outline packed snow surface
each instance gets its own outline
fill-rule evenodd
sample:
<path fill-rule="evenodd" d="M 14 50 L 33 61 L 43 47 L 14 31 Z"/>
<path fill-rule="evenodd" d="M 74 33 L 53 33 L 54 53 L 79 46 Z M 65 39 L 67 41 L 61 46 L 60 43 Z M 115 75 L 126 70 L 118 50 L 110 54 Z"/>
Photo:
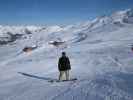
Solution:
<path fill-rule="evenodd" d="M 105 16 L 99 17 L 92 21 L 88 21 L 81 23 L 65 26 L 32 26 L 0 26 L 0 100 L 133 100 L 133 52 L 131 49 L 133 42 L 133 12 L 132 8 L 127 10 L 113 13 L 111 16 Z M 70 73 L 71 78 L 76 78 L 79 79 L 75 81 L 61 82 L 57 82 L 51 83 L 50 80 L 58 79 L 59 74 L 57 64 L 62 51 L 66 51 L 67 55 L 70 59 L 72 69 Z M 35 47 L 37 48 L 29 52 L 23 52 L 23 50 L 26 46 L 31 47 Z M 60 44 L 56 46 L 50 43 L 55 41 Z"/>

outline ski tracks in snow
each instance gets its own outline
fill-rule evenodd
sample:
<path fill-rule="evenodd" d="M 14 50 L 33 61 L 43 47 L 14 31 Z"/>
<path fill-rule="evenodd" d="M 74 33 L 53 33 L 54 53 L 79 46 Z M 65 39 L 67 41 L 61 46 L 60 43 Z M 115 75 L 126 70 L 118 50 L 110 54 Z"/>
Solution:
<path fill-rule="evenodd" d="M 133 100 L 133 98 L 126 92 L 119 88 L 118 87 L 116 83 L 116 78 L 115 80 L 114 76 L 106 75 L 108 76 L 104 75 L 106 76 L 100 76 L 95 79 L 82 79 L 75 82 L 70 83 L 69 86 L 68 86 L 65 88 L 59 86 L 60 90 L 62 91 L 60 92 L 52 97 L 52 98 L 47 99 L 50 100 L 63 100 L 67 98 L 69 100 Z"/>
<path fill-rule="evenodd" d="M 69 92 L 75 87 L 76 87 L 78 83 L 76 81 L 78 80 L 70 82 L 69 87 L 68 85 L 67 89 L 64 90 L 60 93 L 52 97 L 53 98 L 49 100 L 58 100 L 59 97 L 64 95 Z"/>

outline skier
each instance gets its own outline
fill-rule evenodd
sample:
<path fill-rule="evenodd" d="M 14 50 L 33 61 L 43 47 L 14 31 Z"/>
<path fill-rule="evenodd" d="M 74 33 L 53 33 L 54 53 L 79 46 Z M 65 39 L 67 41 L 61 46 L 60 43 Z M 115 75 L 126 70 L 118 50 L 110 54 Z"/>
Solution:
<path fill-rule="evenodd" d="M 59 76 L 59 80 L 61 81 L 66 80 L 70 80 L 69 73 L 69 72 L 71 69 L 71 67 L 70 62 L 68 57 L 67 57 L 65 52 L 62 52 L 62 56 L 59 58 L 58 67 L 60 73 Z M 63 77 L 65 74 L 65 79 L 63 79 Z"/>

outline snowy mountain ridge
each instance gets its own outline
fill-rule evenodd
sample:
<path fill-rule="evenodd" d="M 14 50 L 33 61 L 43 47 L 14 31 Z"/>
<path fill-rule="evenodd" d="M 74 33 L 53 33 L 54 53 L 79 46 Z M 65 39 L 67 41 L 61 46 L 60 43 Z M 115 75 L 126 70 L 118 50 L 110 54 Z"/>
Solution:
<path fill-rule="evenodd" d="M 1 44 L 6 44 L 11 41 L 16 41 L 18 39 L 15 37 L 17 39 L 12 40 L 13 36 L 19 35 L 32 34 L 39 34 L 40 38 L 42 37 L 40 36 L 45 37 L 41 35 L 43 34 L 41 33 L 45 34 L 49 34 L 53 33 L 50 37 L 56 37 L 53 39 L 49 39 L 52 40 L 57 40 L 62 37 L 55 36 L 61 33 L 71 34 L 71 38 L 73 37 L 72 35 L 80 33 L 85 33 L 89 34 L 91 31 L 93 34 L 93 30 L 98 33 L 102 32 L 101 31 L 111 30 L 116 30 L 121 28 L 125 26 L 126 27 L 131 26 L 133 23 L 133 10 L 131 9 L 126 9 L 128 10 L 120 11 L 116 12 L 112 14 L 109 16 L 104 16 L 98 17 L 95 19 L 91 21 L 82 22 L 78 24 L 73 25 L 69 25 L 62 27 L 57 25 L 55 26 L 37 26 L 33 25 L 29 26 L 0 26 L 0 40 Z M 65 41 L 70 40 L 70 39 L 66 37 L 67 39 L 62 40 Z M 84 37 L 86 34 L 83 35 L 83 36 Z M 35 40 L 38 41 L 40 40 Z M 56 35 L 53 35 L 54 34 Z"/>
<path fill-rule="evenodd" d="M 125 24 L 123 23 L 128 23 L 128 21 L 133 19 L 133 9 L 129 9 L 122 11 L 118 11 L 114 13 L 109 16 L 104 16 L 106 15 L 99 17 L 98 17 L 95 19 L 91 21 L 81 22 L 80 24 L 76 25 L 77 27 L 78 28 L 86 26 L 90 27 L 94 26 L 92 27 L 99 27 L 100 25 L 112 23 L 114 22 L 114 23 L 116 22 L 121 23 Z M 59 31 L 64 30 L 67 28 L 68 29 L 72 27 L 73 28 L 76 26 L 74 25 L 70 25 L 62 27 L 55 25 L 57 26 L 34 26 L 36 25 L 22 26 L 23 25 L 19 26 L 11 26 L 1 25 L 0 28 L 0 34 L 8 32 L 10 32 L 14 34 L 17 33 L 22 34 L 22 33 L 24 34 L 26 29 L 32 32 L 36 31 L 36 32 L 40 30 L 41 31 L 47 30 L 48 31 L 55 32 Z"/>

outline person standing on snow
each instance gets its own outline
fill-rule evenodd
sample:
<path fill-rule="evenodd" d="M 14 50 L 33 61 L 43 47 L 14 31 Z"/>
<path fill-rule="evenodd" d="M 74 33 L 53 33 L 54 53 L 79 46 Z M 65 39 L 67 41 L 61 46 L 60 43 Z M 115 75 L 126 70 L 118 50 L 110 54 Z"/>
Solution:
<path fill-rule="evenodd" d="M 69 72 L 71 69 L 71 67 L 70 62 L 68 57 L 67 57 L 65 52 L 62 52 L 62 56 L 59 58 L 58 67 L 60 74 L 59 75 L 59 79 L 60 81 L 65 80 L 70 80 L 69 73 Z M 63 77 L 65 74 L 65 79 L 63 79 Z"/>

